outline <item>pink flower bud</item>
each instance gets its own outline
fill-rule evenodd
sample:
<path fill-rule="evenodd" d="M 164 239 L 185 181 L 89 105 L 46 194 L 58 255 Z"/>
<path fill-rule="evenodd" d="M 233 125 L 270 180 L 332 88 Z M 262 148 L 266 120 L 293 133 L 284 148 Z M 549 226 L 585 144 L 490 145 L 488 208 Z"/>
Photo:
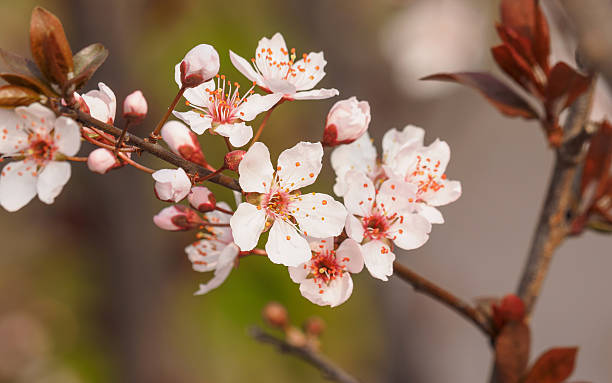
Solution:
<path fill-rule="evenodd" d="M 212 192 L 208 188 L 204 187 L 197 186 L 192 188 L 188 197 L 188 201 L 193 208 L 203 213 L 205 213 L 214 210 L 216 206 L 216 200 Z"/>
<path fill-rule="evenodd" d="M 182 231 L 196 228 L 203 224 L 203 220 L 201 218 L 194 210 L 182 205 L 174 205 L 163 209 L 156 215 L 153 218 L 154 223 L 161 229 L 171 231 Z"/>
<path fill-rule="evenodd" d="M 178 121 L 170 121 L 163 125 L 161 132 L 162 138 L 168 145 L 171 150 L 186 160 L 202 165 L 206 165 L 206 162 L 196 135 L 182 123 Z"/>
<path fill-rule="evenodd" d="M 167 202 L 178 202 L 184 199 L 190 191 L 192 185 L 190 179 L 182 168 L 176 169 L 162 169 L 152 174 L 152 176 L 156 182 L 155 185 L 155 195 L 161 200 Z"/>
<path fill-rule="evenodd" d="M 147 102 L 142 92 L 139 90 L 132 93 L 125 98 L 123 105 L 123 114 L 124 118 L 129 119 L 141 121 L 146 116 L 148 109 Z"/>
<path fill-rule="evenodd" d="M 365 101 L 358 101 L 355 96 L 348 99 L 339 101 L 334 104 L 328 113 L 326 125 L 323 135 L 323 145 L 330 146 L 336 146 L 342 144 L 349 144 L 362 136 L 367 130 L 371 119 L 369 103 Z"/>
<path fill-rule="evenodd" d="M 93 172 L 101 174 L 105 174 L 110 170 L 120 165 L 117 159 L 111 151 L 107 149 L 102 148 L 98 148 L 91 152 L 88 157 L 87 162 L 88 168 Z"/>
<path fill-rule="evenodd" d="M 285 328 L 288 324 L 289 319 L 287 310 L 284 306 L 277 302 L 270 302 L 262 309 L 262 316 L 265 321 L 272 327 L 281 328 Z"/>
<path fill-rule="evenodd" d="M 205 44 L 200 44 L 190 50 L 185 56 L 180 65 L 181 81 L 182 85 L 189 88 L 197 86 L 213 78 L 218 72 L 220 67 L 219 56 L 216 50 L 211 45 Z"/>
<path fill-rule="evenodd" d="M 241 150 L 235 150 L 230 152 L 229 152 L 225 155 L 224 160 L 224 167 L 227 169 L 238 172 L 238 167 L 243 158 L 246 153 L 245 151 Z"/>

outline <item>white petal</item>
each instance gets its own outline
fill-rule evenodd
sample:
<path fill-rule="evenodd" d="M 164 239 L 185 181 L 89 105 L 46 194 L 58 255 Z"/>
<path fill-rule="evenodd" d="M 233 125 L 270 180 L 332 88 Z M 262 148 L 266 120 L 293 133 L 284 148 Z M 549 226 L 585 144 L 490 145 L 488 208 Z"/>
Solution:
<path fill-rule="evenodd" d="M 14 110 L 0 108 L 0 154 L 11 154 L 20 151 L 28 146 L 28 134 L 18 122 L 17 116 Z"/>
<path fill-rule="evenodd" d="M 174 76 L 175 81 L 179 88 L 183 87 L 182 86 L 181 77 L 181 72 L 180 68 L 182 61 L 175 65 Z"/>
<path fill-rule="evenodd" d="M 364 263 L 361 247 L 355 240 L 348 238 L 343 241 L 338 248 L 336 252 L 336 258 L 340 263 L 345 265 L 347 270 L 351 273 L 359 273 L 363 269 Z"/>
<path fill-rule="evenodd" d="M 38 103 L 33 103 L 26 107 L 17 107 L 15 110 L 21 124 L 27 129 L 43 135 L 47 135 L 53 129 L 56 117 L 54 112 L 50 109 Z"/>
<path fill-rule="evenodd" d="M 195 242 L 185 248 L 185 251 L 190 261 L 194 270 L 200 272 L 206 272 L 214 270 L 217 268 L 220 251 L 218 250 L 214 250 L 218 244 L 218 241 L 204 239 Z"/>
<path fill-rule="evenodd" d="M 241 147 L 245 145 L 250 141 L 253 136 L 253 131 L 251 127 L 242 122 L 239 123 L 229 124 L 223 124 L 216 127 L 214 131 L 220 135 L 228 138 L 232 146 L 237 147 Z"/>
<path fill-rule="evenodd" d="M 310 236 L 318 238 L 324 238 L 337 236 L 342 232 L 346 218 L 347 213 L 342 203 L 336 201 L 327 194 L 317 193 L 309 193 L 300 196 L 289 205 L 289 209 L 302 231 Z"/>
<path fill-rule="evenodd" d="M 296 283 L 301 283 L 307 280 L 307 277 L 310 272 L 309 262 L 307 262 L 296 266 L 292 266 L 288 267 L 288 269 L 290 276 L 291 280 Z"/>
<path fill-rule="evenodd" d="M 230 225 L 232 229 L 232 233 L 235 243 L 239 246 L 242 251 L 248 251 L 252 249 L 256 246 L 260 236 L 265 227 L 266 215 L 264 211 L 249 203 L 244 202 L 240 204 L 230 220 Z"/>
<path fill-rule="evenodd" d="M 255 142 L 245 154 L 238 167 L 240 185 L 245 192 L 254 192 L 263 193 L 269 190 L 271 186 L 274 171 L 270 159 L 269 149 L 262 142 Z"/>
<path fill-rule="evenodd" d="M 311 259 L 312 255 L 309 245 L 305 238 L 300 235 L 293 226 L 282 220 L 276 219 L 270 230 L 268 240 L 265 247 L 268 257 L 273 263 L 280 264 L 287 266 L 297 266 Z"/>
<path fill-rule="evenodd" d="M 391 227 L 388 234 L 388 238 L 392 239 L 397 246 L 405 250 L 410 250 L 420 247 L 426 243 L 429 238 L 429 234 L 431 230 L 431 223 L 424 217 L 418 214 L 405 214 L 400 217 L 400 220 L 396 221 Z"/>
<path fill-rule="evenodd" d="M 203 134 L 206 130 L 210 129 L 212 125 L 212 119 L 210 116 L 201 114 L 194 111 L 181 112 L 173 111 L 173 114 L 191 127 L 193 132 L 199 135 Z"/>
<path fill-rule="evenodd" d="M 377 155 L 376 149 L 373 144 L 367 132 L 358 139 L 352 143 L 347 145 L 342 145 L 334 149 L 331 155 L 331 164 L 337 176 L 334 191 L 338 196 L 342 196 L 346 193 L 347 185 L 346 173 L 352 170 L 360 171 L 368 175 L 373 175 L 378 171 L 378 167 L 376 163 Z"/>
<path fill-rule="evenodd" d="M 391 179 L 385 181 L 380 188 L 376 200 L 378 206 L 389 216 L 393 215 L 393 213 L 406 211 L 413 212 L 416 208 L 416 203 L 415 205 L 417 188 L 414 184 L 407 183 L 397 179 Z"/>
<path fill-rule="evenodd" d="M 424 203 L 417 203 L 417 213 L 426 218 L 430 223 L 435 224 L 442 224 L 445 222 L 442 214 L 437 208 L 428 205 Z"/>
<path fill-rule="evenodd" d="M 462 193 L 462 189 L 460 181 L 444 181 L 441 183 L 443 187 L 437 191 L 431 190 L 431 189 L 421 195 L 420 198 L 427 202 L 430 206 L 442 206 L 450 203 L 456 201 L 460 197 Z"/>
<path fill-rule="evenodd" d="M 109 112 L 109 116 L 112 121 L 116 120 L 115 119 L 116 113 L 116 97 L 113 91 L 108 86 L 99 81 L 98 86 L 100 90 L 99 97 L 107 104 Z"/>
<path fill-rule="evenodd" d="M 348 189 L 344 196 L 344 203 L 349 213 L 360 216 L 369 216 L 374 202 L 375 202 L 375 189 L 372 181 L 361 172 L 352 171 L 347 173 L 346 178 L 348 181 Z"/>
<path fill-rule="evenodd" d="M 283 189 L 294 190 L 313 184 L 321 170 L 322 165 L 323 149 L 321 143 L 300 142 L 293 147 L 282 152 L 278 158 L 277 175 L 279 180 L 279 184 Z"/>
<path fill-rule="evenodd" d="M 262 79 L 260 75 L 254 70 L 252 66 L 247 60 L 231 51 L 229 51 L 230 59 L 235 68 L 246 77 L 251 81 L 254 81 L 261 85 L 262 83 Z"/>
<path fill-rule="evenodd" d="M 54 139 L 59 151 L 60 152 L 68 156 L 73 156 L 77 154 L 80 148 L 81 144 L 80 126 L 73 120 L 67 117 L 61 116 L 55 121 Z"/>
<path fill-rule="evenodd" d="M 89 113 L 93 118 L 106 123 L 113 117 L 110 114 L 109 106 L 101 99 L 97 97 L 93 97 L 85 93 L 82 97 L 83 101 L 84 101 L 89 109 Z"/>
<path fill-rule="evenodd" d="M 280 33 L 276 33 L 271 39 L 265 38 L 265 37 L 259 40 L 255 56 L 257 67 L 265 74 L 267 63 L 266 57 L 270 58 L 271 62 L 288 62 L 289 58 L 286 44 L 283 37 Z"/>
<path fill-rule="evenodd" d="M 339 95 L 339 91 L 333 88 L 331 89 L 326 89 L 322 88 L 318 89 L 306 91 L 301 91 L 291 95 L 291 98 L 295 100 L 314 100 L 325 99 L 333 97 Z"/>
<path fill-rule="evenodd" d="M 317 238 L 308 236 L 307 240 L 309 243 L 311 250 L 315 252 L 330 251 L 334 250 L 334 237 L 321 238 Z"/>
<path fill-rule="evenodd" d="M 215 90 L 215 83 L 214 79 L 209 81 L 201 84 L 193 88 L 187 88 L 184 93 L 184 98 L 192 105 L 200 107 L 207 107 L 209 104 L 209 92 Z"/>
<path fill-rule="evenodd" d="M 240 106 L 236 112 L 236 116 L 240 119 L 244 121 L 251 121 L 259 114 L 265 111 L 267 111 L 280 101 L 282 94 L 270 94 L 266 95 L 254 94 L 246 98 L 246 99 Z"/>
<path fill-rule="evenodd" d="M 161 169 L 152 174 L 153 179 L 156 181 L 155 186 L 155 190 L 159 199 L 163 201 L 168 201 L 178 202 L 184 199 L 189 194 L 192 185 L 190 179 L 182 168 L 176 169 Z"/>
<path fill-rule="evenodd" d="M 28 204 L 37 193 L 36 186 L 37 176 L 34 175 L 35 167 L 28 161 L 20 161 L 7 164 L 3 169 L 0 178 L 0 203 L 4 209 L 10 212 L 16 211 Z"/>
<path fill-rule="evenodd" d="M 63 188 L 63 187 L 68 181 L 71 175 L 71 167 L 69 162 L 50 161 L 41 172 L 37 181 L 37 191 L 39 199 L 46 204 L 52 204 Z"/>
<path fill-rule="evenodd" d="M 381 241 L 375 240 L 362 245 L 362 252 L 364 259 L 365 265 L 372 276 L 381 280 L 387 281 L 389 276 L 393 274 L 393 263 L 395 259 L 395 255 L 385 243 Z"/>
<path fill-rule="evenodd" d="M 345 228 L 348 236 L 353 239 L 359 243 L 363 241 L 365 231 L 362 222 L 357 218 L 353 215 L 349 213 L 345 224 Z"/>
<path fill-rule="evenodd" d="M 266 77 L 263 81 L 264 81 L 264 87 L 268 89 L 269 91 L 283 95 L 283 96 L 292 98 L 292 97 L 296 92 L 296 87 L 290 81 L 283 78 L 270 78 Z"/>
<path fill-rule="evenodd" d="M 333 280 L 328 285 L 324 284 L 318 285 L 311 278 L 300 284 L 300 291 L 305 298 L 318 305 L 335 307 L 345 302 L 349 298 L 352 293 L 353 287 L 353 283 L 349 273 L 344 273 L 341 278 Z"/>
<path fill-rule="evenodd" d="M 316 53 L 312 52 L 307 55 L 306 60 L 302 59 L 294 63 L 294 68 L 298 68 L 296 75 L 293 79 L 293 83 L 295 84 L 298 91 L 308 90 L 313 88 L 325 75 L 324 68 L 327 63 L 322 52 L 318 52 Z"/>
<path fill-rule="evenodd" d="M 207 283 L 199 285 L 199 289 L 193 295 L 201 295 L 205 294 L 214 289 L 218 287 L 227 279 L 233 268 L 233 265 L 230 264 L 215 270 L 213 278 L 208 281 Z"/>
<path fill-rule="evenodd" d="M 408 146 L 419 148 L 423 146 L 424 136 L 425 132 L 422 128 L 411 125 L 407 125 L 401 132 L 394 128 L 387 131 L 383 137 L 382 141 L 383 155 L 383 161 L 387 162 L 394 157 L 404 148 Z"/>

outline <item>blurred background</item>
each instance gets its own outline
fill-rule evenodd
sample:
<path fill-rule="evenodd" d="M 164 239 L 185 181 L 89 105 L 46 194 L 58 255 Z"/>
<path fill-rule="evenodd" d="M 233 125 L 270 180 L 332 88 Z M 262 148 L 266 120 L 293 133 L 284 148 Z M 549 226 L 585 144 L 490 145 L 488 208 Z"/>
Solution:
<path fill-rule="evenodd" d="M 153 198 L 151 178 L 130 168 L 100 176 L 77 164 L 72 179 L 52 207 L 35 200 L 15 215 L 0 210 L 0 382 L 90 383 L 107 382 L 324 382 L 316 370 L 254 341 L 245 334 L 248 325 L 261 322 L 260 311 L 267 301 L 276 300 L 287 306 L 296 325 L 313 314 L 323 317 L 329 325 L 322 339 L 324 352 L 364 382 L 463 383 L 486 382 L 491 358 L 487 340 L 468 322 L 393 277 L 387 284 L 373 279 L 365 272 L 356 276 L 353 297 L 337 309 L 321 308 L 302 298 L 285 269 L 258 257 L 246 258 L 223 286 L 205 296 L 191 296 L 207 275 L 194 272 L 182 249 L 194 240 L 193 235 L 162 232 L 150 220 L 165 205 Z M 149 117 L 134 133 L 146 135 L 174 96 L 173 67 L 193 45 L 204 42 L 214 44 L 222 57 L 222 72 L 234 81 L 248 84 L 229 63 L 228 49 L 250 58 L 260 38 L 279 31 L 298 53 L 323 50 L 328 63 L 321 86 L 338 88 L 343 99 L 354 95 L 370 102 L 373 118 L 369 129 L 378 146 L 386 129 L 412 124 L 426 128 L 426 143 L 440 137 L 450 144 L 453 154 L 447 175 L 462 182 L 464 193 L 459 201 L 442 209 L 447 223 L 435 227 L 428 243 L 416 251 L 398 253 L 400 261 L 467 299 L 502 295 L 515 290 L 547 184 L 553 157 L 536 123 L 504 118 L 472 91 L 455 85 L 417 82 L 417 78 L 439 71 L 493 69 L 489 48 L 495 41 L 494 24 L 498 17 L 498 0 L 346 0 L 262 0 L 258 1 L 136 0 L 81 1 L 77 0 L 0 0 L 0 47 L 29 56 L 28 24 L 33 5 L 40 4 L 61 17 L 74 52 L 93 42 L 102 42 L 112 53 L 94 80 L 103 80 L 121 99 L 134 89 L 142 89 L 149 102 Z M 553 346 L 578 345 L 580 349 L 574 380 L 612 381 L 612 308 L 609 297 L 609 271 L 612 267 L 611 238 L 589 233 L 565 243 L 556 255 L 533 319 L 533 356 Z M 319 140 L 328 109 L 336 100 L 290 102 L 274 113 L 263 136 L 274 157 L 300 140 Z M 553 27 L 554 56 L 569 61 L 573 55 L 572 29 L 555 0 L 542 0 Z M 599 87 L 595 114 L 598 119 L 612 110 L 605 88 Z M 203 136 L 202 145 L 213 166 L 223 147 Z M 333 175 L 328 165 L 319 178 L 318 189 L 331 193 Z M 216 188 L 218 200 L 231 198 L 227 192 Z M 158 168 L 163 165 L 147 157 L 145 164 Z"/>

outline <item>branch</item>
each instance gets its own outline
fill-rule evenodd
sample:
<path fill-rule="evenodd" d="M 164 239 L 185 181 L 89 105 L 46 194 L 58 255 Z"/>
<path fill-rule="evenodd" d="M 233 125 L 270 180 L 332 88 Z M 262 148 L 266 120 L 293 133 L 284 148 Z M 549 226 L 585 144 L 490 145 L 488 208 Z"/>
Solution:
<path fill-rule="evenodd" d="M 359 381 L 337 366 L 332 362 L 319 353 L 308 347 L 291 345 L 284 340 L 278 338 L 264 331 L 258 327 L 254 326 L 249 329 L 249 335 L 259 342 L 270 344 L 276 347 L 281 353 L 285 353 L 293 355 L 301 359 L 321 371 L 325 378 L 334 381 L 342 383 L 359 383 Z"/>
<path fill-rule="evenodd" d="M 567 235 L 569 230 L 566 216 L 576 198 L 574 184 L 584 160 L 584 147 L 590 135 L 585 132 L 592 102 L 595 80 L 594 75 L 590 88 L 573 103 L 570 109 L 564 130 L 569 139 L 556 151 L 554 168 L 543 207 L 538 222 L 527 261 L 524 267 L 517 294 L 524 302 L 528 314 L 532 311 L 540 292 L 548 271 L 553 254 L 556 249 Z"/>
<path fill-rule="evenodd" d="M 211 175 L 211 171 L 199 165 L 184 159 L 158 144 L 150 142 L 130 133 L 125 133 L 125 142 L 137 147 L 169 163 L 182 168 L 188 173 L 198 175 L 201 179 Z M 100 121 L 81 111 L 66 107 L 62 107 L 61 112 L 86 126 L 91 126 L 118 137 L 122 134 L 122 130 L 112 125 Z M 218 173 L 207 180 L 221 185 L 233 190 L 242 191 L 236 179 Z"/>
<path fill-rule="evenodd" d="M 492 338 L 494 333 L 489 320 L 482 313 L 472 306 L 441 287 L 419 275 L 405 266 L 396 261 L 393 265 L 394 270 L 394 274 L 408 283 L 417 291 L 434 299 L 450 308 L 471 322 L 486 335 Z"/>

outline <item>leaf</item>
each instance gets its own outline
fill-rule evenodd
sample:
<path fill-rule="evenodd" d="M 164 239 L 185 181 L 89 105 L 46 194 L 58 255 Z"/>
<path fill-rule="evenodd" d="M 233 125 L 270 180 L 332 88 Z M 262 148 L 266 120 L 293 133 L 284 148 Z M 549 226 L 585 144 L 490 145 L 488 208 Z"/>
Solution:
<path fill-rule="evenodd" d="M 41 73 L 33 61 L 13 53 L 0 48 L 0 72 L 19 74 L 35 78 L 41 80 L 43 78 Z"/>
<path fill-rule="evenodd" d="M 506 324 L 502 329 L 495 341 L 495 366 L 499 379 L 499 383 L 518 383 L 523 376 L 526 370 L 529 357 L 530 341 L 530 331 L 527 325 L 523 322 L 515 322 L 513 321 Z"/>
<path fill-rule="evenodd" d="M 526 90 L 531 93 L 537 83 L 533 70 L 529 63 L 515 50 L 509 44 L 504 44 L 491 48 L 492 55 L 500 68 L 516 82 Z"/>
<path fill-rule="evenodd" d="M 73 64 L 72 53 L 62 25 L 59 19 L 53 14 L 41 7 L 35 7 L 32 13 L 30 28 L 30 39 L 32 55 L 39 68 L 47 79 L 62 86 L 66 84 L 68 77 L 68 73 L 73 72 Z"/>
<path fill-rule="evenodd" d="M 0 73 L 0 77 L 8 83 L 14 85 L 26 87 L 31 89 L 39 93 L 42 93 L 49 97 L 57 96 L 45 85 L 39 79 L 20 74 L 12 73 Z"/>
<path fill-rule="evenodd" d="M 501 9 L 501 19 L 503 25 L 514 30 L 521 35 L 532 41 L 536 33 L 535 23 L 537 6 L 535 0 L 502 0 L 500 7 Z"/>
<path fill-rule="evenodd" d="M 0 107 L 7 107 L 26 106 L 32 103 L 40 100 L 40 95 L 32 89 L 14 85 L 6 85 L 0 87 Z"/>
<path fill-rule="evenodd" d="M 95 43 L 84 48 L 74 55 L 74 67 L 75 77 L 70 82 L 77 89 L 84 85 L 93 75 L 106 59 L 108 56 L 108 51 L 101 43 Z"/>
<path fill-rule="evenodd" d="M 533 44 L 533 50 L 537 60 L 540 65 L 545 72 L 548 73 L 549 67 L 550 43 L 550 35 L 548 23 L 544 14 L 540 6 L 536 4 L 536 18 L 535 23 L 536 33 Z"/>
<path fill-rule="evenodd" d="M 604 188 L 606 180 L 609 176 L 612 164 L 612 125 L 605 119 L 601 124 L 596 134 L 592 137 L 588 151 L 585 160 L 581 182 L 581 194 L 584 194 L 587 189 L 592 182 L 596 182 L 599 186 L 597 189 Z"/>
<path fill-rule="evenodd" d="M 571 375 L 575 367 L 575 363 L 577 347 L 569 348 L 554 348 L 549 350 L 540 356 L 529 372 L 523 383 L 561 383 Z"/>
<path fill-rule="evenodd" d="M 551 70 L 549 75 L 548 84 L 545 92 L 547 107 L 551 109 L 554 115 L 558 115 L 563 110 L 574 102 L 576 98 L 586 91 L 591 83 L 592 78 L 581 74 L 564 62 L 558 62 Z"/>
<path fill-rule="evenodd" d="M 507 85 L 489 73 L 483 72 L 462 72 L 458 73 L 441 73 L 428 76 L 421 80 L 434 80 L 456 82 L 473 88 L 477 90 L 492 104 L 502 113 L 508 116 L 515 117 L 519 116 L 529 119 L 538 118 L 538 114 L 526 101 Z"/>

